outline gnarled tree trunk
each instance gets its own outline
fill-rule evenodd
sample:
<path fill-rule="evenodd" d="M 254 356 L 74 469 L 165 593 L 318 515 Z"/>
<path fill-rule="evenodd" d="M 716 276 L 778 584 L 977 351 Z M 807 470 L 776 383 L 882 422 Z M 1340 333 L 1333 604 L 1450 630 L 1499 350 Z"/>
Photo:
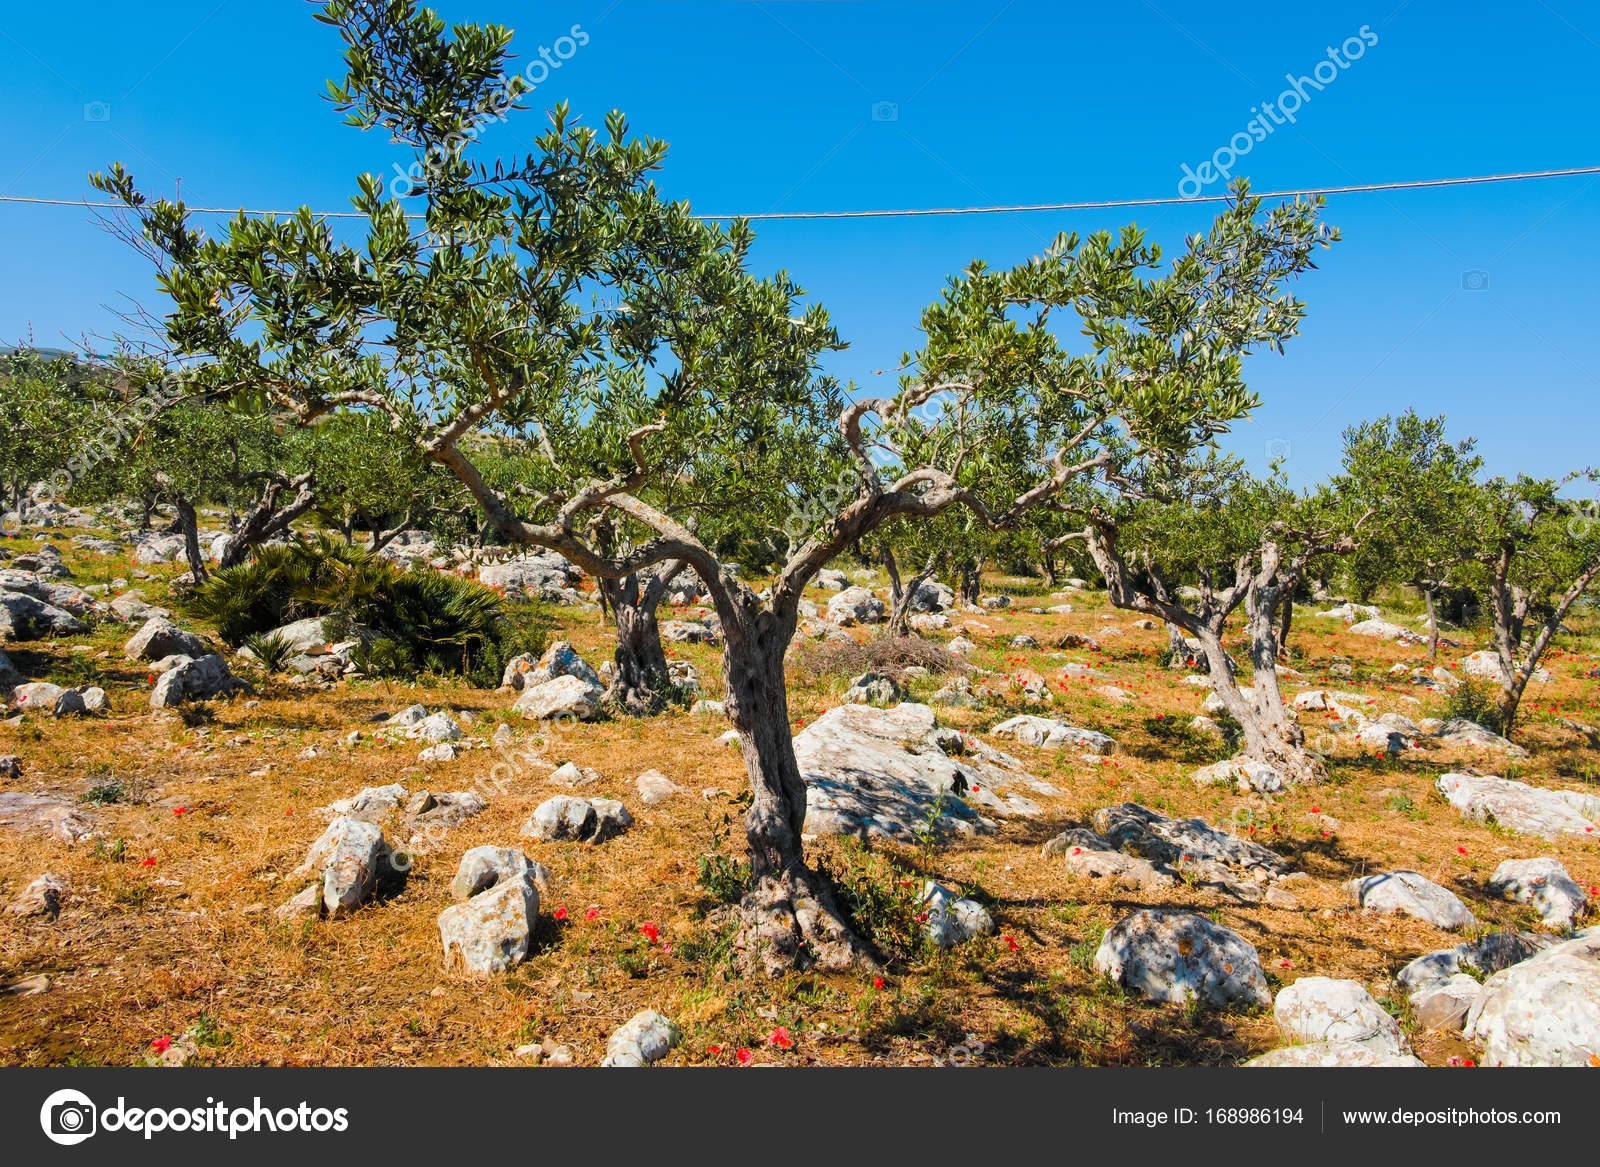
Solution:
<path fill-rule="evenodd" d="M 312 472 L 307 472 L 291 480 L 279 475 L 270 475 L 257 502 L 241 523 L 237 532 L 226 543 L 218 564 L 219 568 L 229 568 L 244 563 L 254 549 L 289 530 L 293 522 L 311 510 L 316 504 Z M 294 497 L 280 509 L 278 505 L 279 496 L 285 490 L 295 490 Z"/>
<path fill-rule="evenodd" d="M 617 580 L 598 579 L 598 585 L 604 606 L 610 611 L 616 628 L 617 642 L 613 660 L 614 673 L 606 702 L 634 716 L 647 716 L 660 711 L 668 702 L 672 688 L 670 671 L 660 637 L 657 609 L 668 585 L 683 568 L 683 561 L 677 561 Z"/>
<path fill-rule="evenodd" d="M 185 552 L 193 582 L 198 584 L 208 579 L 208 570 L 199 546 L 197 513 L 191 502 L 183 496 L 175 496 L 174 505 L 177 513 L 175 524 L 183 535 L 185 546 Z"/>
<path fill-rule="evenodd" d="M 899 638 L 911 635 L 909 620 L 916 595 L 924 583 L 933 575 L 937 561 L 937 556 L 930 556 L 905 587 L 896 587 L 893 596 L 893 605 L 885 633 L 888 637 Z M 897 575 L 894 582 L 898 585 Z"/>
<path fill-rule="evenodd" d="M 724 703 L 727 716 L 738 733 L 753 797 L 745 822 L 754 887 L 741 903 L 741 943 L 749 957 L 771 975 L 809 966 L 833 971 L 872 961 L 865 944 L 852 931 L 828 883 L 805 864 L 802 839 L 806 810 L 806 787 L 800 772 L 791 737 L 783 658 L 797 626 L 796 612 L 768 610 L 746 586 L 727 578 L 710 584 L 724 631 Z"/>

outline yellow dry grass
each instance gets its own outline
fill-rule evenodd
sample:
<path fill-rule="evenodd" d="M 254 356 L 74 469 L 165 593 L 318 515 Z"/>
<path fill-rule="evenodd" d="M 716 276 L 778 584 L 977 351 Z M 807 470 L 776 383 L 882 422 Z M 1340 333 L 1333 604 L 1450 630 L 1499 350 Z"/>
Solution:
<path fill-rule="evenodd" d="M 1206 912 L 1251 940 L 1275 984 L 1310 974 L 1357 978 L 1383 1000 L 1401 963 L 1461 939 L 1410 919 L 1351 912 L 1340 884 L 1365 872 L 1410 867 L 1457 891 L 1488 930 L 1534 925 L 1530 910 L 1487 897 L 1482 882 L 1503 858 L 1555 854 L 1585 886 L 1600 884 L 1600 856 L 1593 842 L 1549 843 L 1462 821 L 1432 790 L 1437 774 L 1463 764 L 1541 784 L 1571 786 L 1600 777 L 1600 753 L 1553 719 L 1555 711 L 1594 721 L 1593 639 L 1568 642 L 1530 704 L 1519 739 L 1535 753 L 1528 763 L 1423 748 L 1390 761 L 1343 751 L 1329 783 L 1268 800 L 1194 785 L 1187 775 L 1210 757 L 1178 758 L 1145 727 L 1157 714 L 1187 722 L 1204 696 L 1157 663 L 1165 639 L 1092 595 L 1076 596 L 1072 615 L 1031 615 L 1021 606 L 1054 603 L 1025 581 L 990 580 L 1019 592 L 1018 609 L 958 619 L 1000 696 L 982 711 L 940 709 L 941 720 L 979 732 L 1021 708 L 1002 676 L 1029 667 L 1053 679 L 1053 715 L 1113 734 L 1122 749 L 1105 764 L 1008 745 L 1062 792 L 1037 819 L 1003 819 L 996 835 L 917 848 L 875 843 L 872 855 L 830 839 L 813 846 L 815 859 L 902 896 L 925 875 L 982 898 L 996 919 L 997 934 L 954 953 L 895 960 L 877 989 L 868 975 L 742 979 L 724 958 L 698 863 L 730 825 L 737 844 L 744 775 L 738 753 L 717 742 L 725 722 L 684 712 L 579 726 L 556 737 L 506 716 L 509 697 L 448 682 L 404 686 L 357 680 L 322 692 L 264 679 L 255 696 L 212 703 L 215 722 L 197 727 L 148 710 L 144 670 L 120 659 L 125 630 L 7 649 L 26 675 L 93 678 L 113 696 L 110 718 L 0 726 L 0 754 L 20 754 L 27 772 L 9 788 L 78 796 L 114 778 L 133 800 L 89 808 L 102 834 L 70 848 L 45 836 L 9 834 L 0 841 L 0 898 L 8 900 L 43 870 L 62 874 L 70 890 L 58 921 L 0 916 L 0 985 L 43 973 L 48 992 L 0 996 L 0 1064 L 141 1064 L 153 1040 L 199 1026 L 202 1063 L 225 1065 L 515 1065 L 514 1048 L 546 1037 L 571 1047 L 579 1065 L 598 1062 L 608 1033 L 641 1008 L 660 1008 L 686 1029 L 670 1064 L 733 1064 L 738 1051 L 783 1064 L 922 1064 L 970 1056 L 991 1064 L 1228 1064 L 1280 1044 L 1270 1014 L 1214 1014 L 1150 1005 L 1112 990 L 1088 965 L 1105 927 L 1148 901 L 1040 857 L 1042 843 L 1107 804 L 1129 800 L 1250 830 L 1305 871 L 1293 910 L 1244 905 L 1183 885 L 1158 900 Z M 420 855 L 404 887 L 341 920 L 286 924 L 271 911 L 301 886 L 287 878 L 324 825 L 315 808 L 384 782 L 437 791 L 472 789 L 500 758 L 488 749 L 463 750 L 455 762 L 423 768 L 414 742 L 374 742 L 370 721 L 416 702 L 471 716 L 468 734 L 486 738 L 502 720 L 551 764 L 573 760 L 604 775 L 582 793 L 622 798 L 637 817 L 634 829 L 600 847 L 519 840 L 518 827 L 552 793 L 548 766 L 521 763 L 481 813 Z M 435 925 L 460 853 L 479 844 L 517 845 L 553 871 L 531 959 L 502 978 L 475 981 L 446 973 Z M 1423 652 L 1359 637 L 1304 613 L 1292 639 L 1304 680 L 1285 685 L 1365 692 L 1379 709 L 1421 715 L 1436 701 L 1383 675 L 1394 660 L 1420 660 Z M 609 653 L 609 633 L 595 615 L 561 611 L 558 631 L 596 664 Z M 790 709 L 797 730 L 840 699 L 843 677 L 794 683 Z M 633 778 L 655 767 L 689 791 L 652 807 L 639 806 Z M 1430 1064 L 1469 1051 L 1456 1039 L 1413 1032 L 1414 1048 Z M 697 666 L 711 697 L 720 685 L 715 649 L 674 647 Z M 1047 645 L 1068 630 L 1101 638 L 1104 651 L 1053 652 Z M 1096 664 L 1104 679 L 1058 682 L 1066 659 Z M 97 560 L 79 582 L 127 574 L 128 564 Z M 1135 693 L 1129 704 L 1095 694 L 1108 681 Z M 1327 675 L 1336 656 L 1355 666 L 1354 679 Z M 1021 632 L 1038 637 L 1042 650 L 1006 647 Z M 778 1025 L 794 1040 L 788 1050 L 768 1042 Z M 352 750 L 339 743 L 352 728 L 367 734 Z M 1473 645 L 1443 653 L 1453 667 Z"/>

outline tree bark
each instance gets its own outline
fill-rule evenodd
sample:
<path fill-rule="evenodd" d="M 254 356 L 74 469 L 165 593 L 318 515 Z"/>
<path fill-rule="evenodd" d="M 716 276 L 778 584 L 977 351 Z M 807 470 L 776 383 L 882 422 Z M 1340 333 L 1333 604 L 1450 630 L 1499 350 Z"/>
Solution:
<path fill-rule="evenodd" d="M 961 598 L 968 604 L 975 606 L 979 604 L 981 593 L 981 565 L 969 564 L 963 566 L 960 575 Z"/>
<path fill-rule="evenodd" d="M 1421 590 L 1425 601 L 1427 618 L 1428 636 L 1428 659 L 1431 664 L 1437 663 L 1439 636 L 1439 622 L 1436 603 L 1436 589 L 1425 585 Z"/>
<path fill-rule="evenodd" d="M 184 496 L 176 496 L 174 502 L 177 515 L 175 522 L 184 537 L 185 551 L 193 581 L 197 585 L 208 579 L 208 570 L 199 546 L 197 513 L 193 505 Z"/>
<path fill-rule="evenodd" d="M 649 716 L 666 707 L 672 691 L 670 671 L 660 637 L 658 615 L 660 601 L 672 579 L 685 567 L 682 561 L 676 561 L 651 571 L 637 573 L 618 580 L 597 580 L 602 602 L 612 613 L 617 635 L 613 676 L 606 702 L 632 716 Z"/>
<path fill-rule="evenodd" d="M 799 769 L 791 735 L 783 658 L 797 626 L 796 611 L 767 609 L 748 587 L 728 577 L 709 582 L 723 628 L 724 707 L 739 737 L 753 798 L 745 819 L 754 888 L 741 903 L 741 942 L 748 956 L 770 975 L 812 967 L 835 971 L 874 961 L 838 906 L 830 885 L 805 864 L 802 835 L 806 813 L 806 786 Z"/>
<path fill-rule="evenodd" d="M 254 549 L 271 539 L 289 530 L 293 522 L 312 509 L 316 504 L 312 473 L 308 472 L 291 480 L 275 476 L 266 484 L 258 501 L 245 518 L 232 538 L 228 540 L 218 564 L 219 568 L 231 568 L 243 563 Z M 277 500 L 284 490 L 295 490 L 295 496 L 280 510 Z"/>
<path fill-rule="evenodd" d="M 921 587 L 933 574 L 937 564 L 937 555 L 932 554 L 904 588 L 898 587 L 898 576 L 894 577 L 896 585 L 893 604 L 885 635 L 892 638 L 900 638 L 912 635 L 909 620 L 915 597 Z"/>

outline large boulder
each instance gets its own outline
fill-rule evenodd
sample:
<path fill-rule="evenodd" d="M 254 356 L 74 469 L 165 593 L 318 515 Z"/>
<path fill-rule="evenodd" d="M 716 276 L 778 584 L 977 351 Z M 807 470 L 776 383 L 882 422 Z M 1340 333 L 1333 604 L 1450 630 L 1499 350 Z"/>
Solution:
<path fill-rule="evenodd" d="M 1016 792 L 1018 786 L 1046 795 L 1059 791 L 1027 774 L 1020 762 L 954 730 L 939 730 L 931 707 L 905 702 L 887 710 L 860 704 L 841 705 L 829 710 L 795 737 L 794 747 L 802 776 L 807 785 L 806 832 L 819 834 L 878 835 L 914 842 L 922 832 L 970 834 L 994 829 L 978 808 L 1008 815 L 1035 815 L 1042 810 L 1036 802 Z"/>
<path fill-rule="evenodd" d="M 95 820 L 72 803 L 52 795 L 0 791 L 0 829 L 47 834 L 67 844 L 75 843 L 95 830 Z"/>
<path fill-rule="evenodd" d="M 1581 792 L 1550 790 L 1499 777 L 1449 773 L 1437 779 L 1436 788 L 1464 818 L 1482 822 L 1491 820 L 1504 829 L 1554 839 L 1569 836 L 1596 837 L 1597 823 L 1581 812 L 1575 800 L 1567 797 Z"/>
<path fill-rule="evenodd" d="M 441 912 L 437 921 L 446 964 L 472 975 L 487 976 L 504 972 L 527 957 L 539 910 L 539 894 L 529 874 L 517 874 L 491 884 L 483 890 Z"/>
<path fill-rule="evenodd" d="M 1068 871 L 1086 878 L 1106 878 L 1117 884 L 1147 890 L 1164 889 L 1174 885 L 1175 877 L 1164 868 L 1147 859 L 1124 853 L 1095 831 L 1075 827 L 1055 836 L 1043 846 L 1042 855 L 1047 858 L 1061 856 Z"/>
<path fill-rule="evenodd" d="M 1569 941 L 1550 947 L 1523 962 L 1489 977 L 1471 1008 L 1464 1031 L 1467 1038 L 1482 1044 L 1484 1064 L 1498 1066 L 1594 1066 L 1600 1058 L 1600 929 L 1590 929 Z"/>
<path fill-rule="evenodd" d="M 596 688 L 604 687 L 599 675 L 568 641 L 559 641 L 550 645 L 527 676 L 524 688 L 568 676 L 575 677 Z"/>
<path fill-rule="evenodd" d="M 1456 930 L 1476 926 L 1476 919 L 1458 897 L 1415 871 L 1397 871 L 1353 879 L 1344 885 L 1353 902 L 1362 908 L 1382 914 L 1399 912 L 1417 918 L 1446 930 Z"/>
<path fill-rule="evenodd" d="M 1190 776 L 1195 785 L 1224 785 L 1236 787 L 1241 793 L 1274 794 L 1282 792 L 1291 784 L 1280 771 L 1266 762 L 1241 756 L 1217 762 L 1200 768 Z"/>
<path fill-rule="evenodd" d="M 1545 934 L 1525 932 L 1495 932 L 1447 949 L 1437 950 L 1416 958 L 1400 969 L 1395 978 L 1398 984 L 1412 993 L 1443 984 L 1466 970 L 1482 978 L 1522 962 L 1555 943 L 1555 939 Z"/>
<path fill-rule="evenodd" d="M 677 643 L 716 645 L 721 643 L 722 635 L 719 629 L 706 622 L 698 621 L 669 620 L 659 625 L 659 636 L 665 643 Z"/>
<path fill-rule="evenodd" d="M 1015 740 L 1027 745 L 1049 749 L 1062 749 L 1069 748 L 1093 755 L 1108 755 L 1115 752 L 1118 744 L 1110 736 L 1096 731 L 1076 727 L 1058 719 L 1029 715 L 1019 715 L 997 725 L 990 731 L 993 736 Z"/>
<path fill-rule="evenodd" d="M 210 646 L 202 637 L 182 629 L 167 619 L 159 616 L 148 619 L 126 644 L 124 654 L 127 660 L 153 661 L 174 655 L 185 655 L 197 660 L 210 654 Z"/>
<path fill-rule="evenodd" d="M 1411 993 L 1409 999 L 1417 1024 L 1428 1030 L 1459 1032 L 1482 988 L 1480 981 L 1466 973 L 1457 973 L 1443 981 L 1430 982 Z"/>
<path fill-rule="evenodd" d="M 1247 1068 L 1379 1068 L 1424 1068 L 1426 1064 L 1413 1055 L 1351 1041 L 1330 1041 L 1283 1047 L 1242 1064 Z"/>
<path fill-rule="evenodd" d="M 1495 751 L 1513 758 L 1528 758 L 1528 752 L 1522 747 L 1472 721 L 1458 718 L 1448 721 L 1434 731 L 1432 736 L 1442 744 L 1459 748 Z"/>
<path fill-rule="evenodd" d="M 520 849 L 492 846 L 480 846 L 469 849 L 463 856 L 451 885 L 451 896 L 458 901 L 463 901 L 498 885 L 517 880 L 526 880 L 538 887 L 548 884 L 549 871 L 541 865 L 530 860 Z"/>
<path fill-rule="evenodd" d="M 15 686 L 11 697 L 17 708 L 30 712 L 41 712 L 54 709 L 57 702 L 67 690 L 63 687 L 49 682 L 30 682 Z"/>
<path fill-rule="evenodd" d="M 1281 1030 L 1290 1040 L 1302 1042 L 1352 1041 L 1389 1053 L 1399 1053 L 1405 1051 L 1405 1040 L 1398 1022 L 1356 981 L 1314 976 L 1299 979 L 1279 992 L 1274 1002 L 1274 1015 Z"/>
<path fill-rule="evenodd" d="M 311 846 L 302 864 L 290 876 L 296 879 L 310 877 L 319 879 L 321 908 L 330 918 L 349 914 L 368 898 L 375 886 L 381 864 L 389 854 L 381 829 L 372 822 L 341 815 L 332 821 L 322 835 Z"/>
<path fill-rule="evenodd" d="M 522 836 L 545 841 L 578 841 L 598 844 L 623 832 L 632 825 L 633 819 L 620 801 L 605 799 L 587 799 L 560 794 L 541 804 L 521 829 Z"/>
<path fill-rule="evenodd" d="M 1258 902 L 1265 898 L 1269 885 L 1291 874 L 1291 864 L 1270 849 L 1212 826 L 1197 818 L 1177 820 L 1133 802 L 1098 809 L 1092 817 L 1096 834 L 1111 849 L 1149 862 L 1160 875 L 1220 892 L 1248 902 Z M 1073 846 L 1085 846 L 1083 841 L 1063 843 L 1070 861 Z"/>
<path fill-rule="evenodd" d="M 46 639 L 55 636 L 72 636 L 87 632 L 89 627 L 66 610 L 27 594 L 9 591 L 0 591 L 0 642 Z"/>
<path fill-rule="evenodd" d="M 1542 921 L 1549 927 L 1562 931 L 1570 930 L 1587 910 L 1587 894 L 1558 859 L 1547 857 L 1504 860 L 1496 869 L 1487 885 L 1488 891 L 1515 902 L 1531 904 L 1539 913 Z"/>
<path fill-rule="evenodd" d="M 204 700 L 248 689 L 248 684 L 231 673 L 222 657 L 211 653 L 194 660 L 180 654 L 177 664 L 159 676 L 150 698 L 150 708 L 161 709 L 176 707 L 186 701 Z"/>
<path fill-rule="evenodd" d="M 97 609 L 97 602 L 90 592 L 74 585 L 50 578 L 47 573 L 0 569 L 0 591 L 9 591 L 27 595 L 80 617 Z"/>
<path fill-rule="evenodd" d="M 572 602 L 576 594 L 571 590 L 583 578 L 579 569 L 555 552 L 538 550 L 503 563 L 483 566 L 478 573 L 479 580 L 487 586 L 513 593 L 522 593 L 558 602 Z"/>
<path fill-rule="evenodd" d="M 1156 1001 L 1177 1004 L 1199 1003 L 1214 1008 L 1265 1006 L 1271 998 L 1255 947 L 1237 933 L 1193 912 L 1177 910 L 1143 910 L 1133 913 L 1108 930 L 1094 958 L 1094 969 L 1125 989 Z"/>
<path fill-rule="evenodd" d="M 363 788 L 351 797 L 332 802 L 320 812 L 332 818 L 344 816 L 377 823 L 392 813 L 397 812 L 408 796 L 406 788 L 398 782 L 381 786 Z"/>
<path fill-rule="evenodd" d="M 140 565 L 150 566 L 171 563 L 180 558 L 184 558 L 185 539 L 182 535 L 161 535 L 150 533 L 142 533 L 135 538 L 134 549 L 134 562 Z"/>
<path fill-rule="evenodd" d="M 830 599 L 826 612 L 826 618 L 832 623 L 842 628 L 863 624 L 883 623 L 887 618 L 887 610 L 883 601 L 867 588 L 858 585 L 846 588 Z"/>
<path fill-rule="evenodd" d="M 1462 662 L 1462 669 L 1468 674 L 1492 681 L 1497 684 L 1504 684 L 1509 678 L 1497 652 L 1484 650 L 1469 654 Z M 1551 674 L 1545 668 L 1537 668 L 1529 679 L 1538 683 L 1547 683 L 1551 678 Z M 1517 667 L 1521 668 L 1524 662 L 1518 662 Z"/>
<path fill-rule="evenodd" d="M 534 683 L 527 687 L 511 707 L 525 718 L 537 720 L 565 717 L 588 721 L 597 715 L 606 690 L 597 683 L 591 683 L 578 676 L 569 675 L 538 683 Z"/>
<path fill-rule="evenodd" d="M 1380 619 L 1370 618 L 1351 625 L 1347 630 L 1352 634 L 1382 639 L 1410 642 L 1415 642 L 1420 639 L 1417 634 L 1400 625 Z"/>
<path fill-rule="evenodd" d="M 924 580 L 908 600 L 909 611 L 920 613 L 935 613 L 944 612 L 954 608 L 956 603 L 955 593 L 949 586 L 934 580 Z"/>

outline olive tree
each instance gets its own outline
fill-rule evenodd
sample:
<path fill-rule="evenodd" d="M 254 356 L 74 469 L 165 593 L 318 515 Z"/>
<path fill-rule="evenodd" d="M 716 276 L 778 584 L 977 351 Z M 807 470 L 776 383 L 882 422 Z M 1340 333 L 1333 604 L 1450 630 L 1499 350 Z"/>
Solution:
<path fill-rule="evenodd" d="M 1500 689 L 1495 701 L 1499 732 L 1509 734 L 1514 726 L 1521 699 L 1542 658 L 1574 605 L 1592 590 L 1600 576 L 1600 522 L 1594 518 L 1592 502 L 1587 512 L 1561 493 L 1575 481 L 1600 482 L 1600 472 L 1589 471 L 1557 480 L 1525 476 L 1493 479 L 1483 485 L 1473 511 L 1477 535 L 1472 544 L 1473 555 L 1485 572 L 1493 648 L 1499 663 Z"/>
<path fill-rule="evenodd" d="M 838 340 L 825 314 L 783 273 L 763 279 L 748 273 L 749 226 L 701 223 L 648 182 L 666 147 L 630 138 L 620 114 L 609 115 L 604 134 L 581 125 L 561 106 L 526 158 L 475 163 L 464 146 L 463 121 L 501 97 L 510 32 L 497 26 L 446 26 L 403 0 L 331 0 L 319 15 L 345 38 L 347 71 L 330 93 L 356 127 L 381 127 L 428 163 L 409 199 L 386 199 L 378 177 L 358 177 L 359 239 L 345 242 L 308 210 L 280 222 L 240 215 L 215 239 L 198 232 L 180 203 L 146 201 L 120 167 L 97 179 L 141 218 L 142 229 L 172 261 L 161 286 L 174 302 L 167 338 L 239 393 L 258 393 L 307 419 L 349 409 L 380 413 L 460 482 L 506 542 L 550 548 L 598 578 L 617 580 L 682 561 L 706 584 L 722 628 L 725 709 L 739 736 L 753 795 L 745 820 L 754 886 L 742 905 L 742 945 L 768 971 L 811 965 L 836 969 L 870 958 L 826 883 L 804 861 L 806 791 L 791 739 L 783 665 L 807 584 L 819 569 L 894 519 L 927 520 L 959 505 L 993 528 L 1010 528 L 1077 478 L 1109 463 L 1102 436 L 1113 429 L 1147 449 L 1185 447 L 1249 408 L 1237 368 L 1240 352 L 1290 312 L 1278 299 L 1280 251 L 1308 252 L 1318 237 L 1308 205 L 1257 220 L 1258 203 L 1242 197 L 1222 215 L 1218 246 L 1192 248 L 1177 261 L 1184 294 L 1143 275 L 1160 257 L 1139 231 L 1060 238 L 1045 254 L 1006 272 L 974 262 L 921 317 L 926 344 L 907 358 L 895 393 L 843 401 L 833 432 L 855 470 L 848 496 L 815 498 L 808 466 L 775 467 L 762 489 L 795 533 L 767 589 L 758 593 L 699 535 L 685 498 L 663 488 L 709 442 L 718 452 L 698 464 L 728 468 L 751 441 L 839 400 L 817 362 Z M 542 429 L 559 473 L 521 494 L 495 487 L 474 461 L 474 443 L 505 433 L 536 442 Z M 983 438 L 1000 430 L 1027 436 L 1029 476 L 1000 490 L 977 471 Z M 1081 319 L 1087 351 L 1071 355 L 1052 327 L 1055 308 Z M 1136 327 L 1126 307 L 1141 303 L 1157 332 Z M 602 290 L 625 308 L 598 307 Z"/>
<path fill-rule="evenodd" d="M 1430 660 L 1436 660 L 1439 636 L 1437 603 L 1440 593 L 1460 577 L 1463 568 L 1470 562 L 1479 520 L 1474 505 L 1483 461 L 1473 453 L 1473 439 L 1452 443 L 1445 437 L 1445 417 L 1421 418 L 1412 410 L 1391 419 L 1388 415 L 1345 430 L 1344 472 L 1335 479 L 1334 487 L 1373 511 L 1373 519 L 1364 535 L 1362 548 L 1353 556 L 1354 572 L 1362 577 L 1414 586 L 1424 599 L 1428 619 Z"/>

